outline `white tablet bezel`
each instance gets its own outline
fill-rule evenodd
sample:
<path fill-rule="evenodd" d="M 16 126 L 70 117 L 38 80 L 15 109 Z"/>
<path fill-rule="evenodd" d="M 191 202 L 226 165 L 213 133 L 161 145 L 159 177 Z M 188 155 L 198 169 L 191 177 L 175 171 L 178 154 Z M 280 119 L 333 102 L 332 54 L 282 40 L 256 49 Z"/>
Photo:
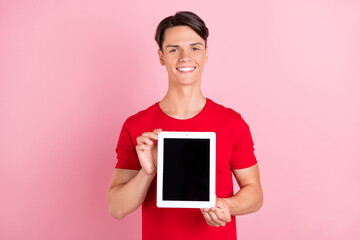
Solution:
<path fill-rule="evenodd" d="M 157 170 L 157 206 L 167 208 L 209 208 L 215 206 L 216 200 L 215 188 L 215 184 L 216 150 L 216 136 L 215 132 L 184 132 L 166 131 L 162 131 L 158 136 L 158 147 Z M 209 175 L 210 181 L 209 188 L 209 201 L 175 201 L 163 200 L 163 158 L 164 142 L 164 138 L 175 138 L 198 139 L 210 139 L 210 160 Z"/>

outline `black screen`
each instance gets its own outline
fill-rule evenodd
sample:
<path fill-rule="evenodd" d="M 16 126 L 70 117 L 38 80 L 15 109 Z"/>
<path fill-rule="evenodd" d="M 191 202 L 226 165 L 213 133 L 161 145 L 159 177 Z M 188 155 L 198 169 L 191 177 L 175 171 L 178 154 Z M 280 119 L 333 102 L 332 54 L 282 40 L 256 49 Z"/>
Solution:
<path fill-rule="evenodd" d="M 180 139 L 164 138 L 164 144 L 163 179 L 163 200 L 186 201 L 209 201 L 209 184 L 210 180 L 209 176 L 210 166 L 210 139 Z"/>

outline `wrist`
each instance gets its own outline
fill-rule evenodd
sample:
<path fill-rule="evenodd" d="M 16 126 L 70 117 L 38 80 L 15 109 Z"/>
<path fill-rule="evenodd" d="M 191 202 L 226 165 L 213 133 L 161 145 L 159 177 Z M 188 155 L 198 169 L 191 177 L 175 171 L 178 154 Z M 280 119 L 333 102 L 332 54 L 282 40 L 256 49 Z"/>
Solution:
<path fill-rule="evenodd" d="M 222 198 L 223 201 L 226 206 L 226 207 L 228 210 L 230 214 L 231 215 L 232 215 L 232 211 L 231 211 L 233 203 L 231 198 Z"/>
<path fill-rule="evenodd" d="M 148 172 L 143 169 L 145 168 L 141 168 L 139 172 L 140 173 L 146 177 L 152 179 L 154 178 L 156 174 L 156 170 L 152 173 L 148 173 Z"/>

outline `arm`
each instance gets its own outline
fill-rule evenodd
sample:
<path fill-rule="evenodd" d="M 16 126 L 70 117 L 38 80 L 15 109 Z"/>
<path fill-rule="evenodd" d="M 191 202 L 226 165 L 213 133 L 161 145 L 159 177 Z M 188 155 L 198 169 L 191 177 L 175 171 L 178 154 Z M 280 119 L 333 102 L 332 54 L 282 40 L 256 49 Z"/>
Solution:
<path fill-rule="evenodd" d="M 150 185 L 156 173 L 157 153 L 157 147 L 154 141 L 158 138 L 157 134 L 161 132 L 161 129 L 156 129 L 152 132 L 146 132 L 137 138 L 137 142 L 136 151 L 142 168 L 139 170 L 115 169 L 113 176 L 107 195 L 109 206 L 109 213 L 115 218 L 119 220 L 123 219 L 128 214 L 135 210 L 143 203 Z"/>
<path fill-rule="evenodd" d="M 261 184 L 260 182 L 259 169 L 257 164 L 253 166 L 245 169 L 239 169 L 233 171 L 235 177 L 241 189 L 233 196 L 225 199 L 229 207 L 230 213 L 232 215 L 242 215 L 251 213 L 255 212 L 261 208 L 263 201 L 263 194 Z"/>
<path fill-rule="evenodd" d="M 263 195 L 260 180 L 258 164 L 254 165 L 254 166 L 244 169 L 233 170 L 234 175 L 241 189 L 234 196 L 227 198 L 218 198 L 216 202 L 216 207 L 209 209 L 203 209 L 202 212 L 207 223 L 211 226 L 224 226 L 231 221 L 231 215 L 242 215 L 254 212 L 260 209 L 262 205 L 263 201 Z"/>
<path fill-rule="evenodd" d="M 135 170 L 121 169 L 115 169 L 111 183 L 108 192 L 107 197 L 109 205 L 109 213 L 115 218 L 119 220 L 123 219 L 126 215 L 132 212 L 138 208 L 143 202 L 146 196 L 149 187 L 155 175 L 156 174 L 150 175 L 146 174 L 142 168 L 140 171 Z"/>

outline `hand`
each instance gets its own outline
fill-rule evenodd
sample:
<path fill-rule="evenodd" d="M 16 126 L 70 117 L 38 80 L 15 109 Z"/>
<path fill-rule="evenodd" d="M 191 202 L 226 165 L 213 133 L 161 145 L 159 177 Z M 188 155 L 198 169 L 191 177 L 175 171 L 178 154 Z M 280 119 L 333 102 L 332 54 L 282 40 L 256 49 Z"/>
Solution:
<path fill-rule="evenodd" d="M 209 209 L 210 208 L 201 209 L 201 211 L 208 225 L 217 227 L 222 226 L 224 226 L 231 221 L 231 217 L 229 207 L 225 199 L 221 198 L 217 198 L 216 202 L 216 206 Z"/>
<path fill-rule="evenodd" d="M 140 163 L 141 167 L 142 167 L 146 174 L 150 175 L 155 174 L 155 173 L 157 169 L 157 147 L 154 141 L 158 139 L 158 134 L 163 130 L 159 129 L 156 129 L 152 132 L 146 132 L 142 134 L 142 136 L 137 137 L 137 143 L 136 150 Z"/>

